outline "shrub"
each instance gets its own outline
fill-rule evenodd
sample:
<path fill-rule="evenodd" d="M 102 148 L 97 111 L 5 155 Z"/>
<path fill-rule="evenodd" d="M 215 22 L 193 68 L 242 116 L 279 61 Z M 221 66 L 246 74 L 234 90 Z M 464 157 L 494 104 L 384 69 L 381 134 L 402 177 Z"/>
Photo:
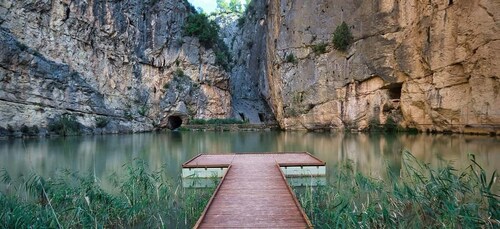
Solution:
<path fill-rule="evenodd" d="M 177 77 L 182 77 L 186 76 L 184 72 L 181 68 L 177 68 L 174 73 L 174 76 Z"/>
<path fill-rule="evenodd" d="M 138 111 L 138 113 L 142 116 L 146 116 L 149 110 L 147 106 L 145 105 L 144 105 L 140 107 Z"/>
<path fill-rule="evenodd" d="M 221 66 L 223 69 L 228 70 L 229 70 L 230 66 L 229 62 L 229 58 L 228 54 L 222 51 L 216 51 L 215 54 L 215 64 Z"/>
<path fill-rule="evenodd" d="M 203 45 L 207 48 L 210 48 L 216 44 L 218 39 L 218 35 L 219 27 L 214 21 L 210 21 L 207 16 L 203 13 L 196 13 L 188 16 L 188 17 L 184 26 L 184 31 L 186 35 L 198 37 L 199 41 Z"/>
<path fill-rule="evenodd" d="M 237 20 L 237 26 L 240 28 L 242 28 L 246 20 L 244 16 L 240 16 Z"/>
<path fill-rule="evenodd" d="M 103 128 L 107 126 L 109 122 L 109 120 L 107 118 L 103 117 L 97 117 L 95 123 L 96 127 L 99 128 Z"/>
<path fill-rule="evenodd" d="M 29 127 L 25 125 L 24 124 L 21 128 L 21 133 L 22 131 L 23 135 L 32 136 L 38 135 L 39 131 L 38 127 L 39 126 L 35 125 L 31 127 Z"/>
<path fill-rule="evenodd" d="M 287 61 L 285 62 L 292 63 L 297 63 L 297 59 L 295 57 L 293 53 L 291 53 L 287 55 L 285 60 Z"/>
<path fill-rule="evenodd" d="M 326 48 L 327 44 L 323 43 L 321 43 L 319 44 L 313 45 L 312 48 L 313 52 L 317 55 L 319 55 L 325 53 L 326 53 Z"/>
<path fill-rule="evenodd" d="M 343 23 L 335 29 L 333 36 L 333 44 L 335 49 L 342 51 L 346 51 L 351 42 L 353 38 L 349 28 L 347 24 L 345 22 L 341 22 Z"/>
<path fill-rule="evenodd" d="M 193 119 L 189 121 L 189 124 L 199 125 L 203 125 L 210 124 L 208 125 L 219 124 L 243 124 L 246 122 L 244 121 L 232 118 L 228 118 L 226 119 Z"/>
<path fill-rule="evenodd" d="M 71 115 L 63 115 L 63 116 L 49 124 L 48 127 L 49 131 L 51 131 L 63 136 L 71 135 L 80 133 L 80 127 L 81 129 L 80 123 L 77 122 L 75 117 Z"/>

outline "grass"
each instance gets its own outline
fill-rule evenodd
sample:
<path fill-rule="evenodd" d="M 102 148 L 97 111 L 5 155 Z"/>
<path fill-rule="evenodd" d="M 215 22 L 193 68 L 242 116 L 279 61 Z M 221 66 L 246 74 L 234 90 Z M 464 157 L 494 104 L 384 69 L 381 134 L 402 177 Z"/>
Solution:
<path fill-rule="evenodd" d="M 164 168 L 157 171 L 149 172 L 148 165 L 141 160 L 136 159 L 132 162 L 124 165 L 125 175 L 119 178 L 115 173 L 109 178 L 116 189 L 111 192 L 103 189 L 99 180 L 91 173 L 83 175 L 76 172 L 62 171 L 53 179 L 41 177 L 35 173 L 31 173 L 14 181 L 4 169 L 1 174 L 1 178 L 6 187 L 6 192 L 0 192 L 0 226 L 8 228 L 99 228 L 108 227 L 171 228 L 185 228 L 192 227 L 200 215 L 213 192 L 214 188 L 206 189 L 193 189 L 183 188 L 173 183 L 166 174 Z"/>
<path fill-rule="evenodd" d="M 347 162 L 336 167 L 331 184 L 327 186 L 301 189 L 296 188 L 296 193 L 306 213 L 316 228 L 406 228 L 475 228 L 479 227 L 490 228 L 498 228 L 500 224 L 500 207 L 499 196 L 492 191 L 496 178 L 496 171 L 489 177 L 484 170 L 475 160 L 474 155 L 470 156 L 471 165 L 464 171 L 459 173 L 451 165 L 445 165 L 436 169 L 420 162 L 410 152 L 404 151 L 401 171 L 399 175 L 389 173 L 389 179 L 383 180 L 365 176 L 353 170 L 352 163 Z"/>
<path fill-rule="evenodd" d="M 226 119 L 193 119 L 189 121 L 189 124 L 197 125 L 216 124 L 245 124 L 246 122 L 241 120 L 230 118 Z"/>

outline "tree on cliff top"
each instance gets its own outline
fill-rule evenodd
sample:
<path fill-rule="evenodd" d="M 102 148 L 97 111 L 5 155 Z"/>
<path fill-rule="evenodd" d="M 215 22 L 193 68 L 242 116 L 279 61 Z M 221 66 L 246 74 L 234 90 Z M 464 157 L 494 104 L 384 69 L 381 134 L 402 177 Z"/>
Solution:
<path fill-rule="evenodd" d="M 203 13 L 196 13 L 188 16 L 184 27 L 184 31 L 186 35 L 191 36 L 195 36 L 199 38 L 200 43 L 204 45 L 205 47 L 210 48 L 217 43 L 219 27 L 214 21 L 209 20 L 207 16 Z"/>
<path fill-rule="evenodd" d="M 342 51 L 346 51 L 351 42 L 353 38 L 352 35 L 348 26 L 345 22 L 341 22 L 343 23 L 337 27 L 334 32 L 333 37 L 333 44 L 335 48 L 336 49 Z"/>

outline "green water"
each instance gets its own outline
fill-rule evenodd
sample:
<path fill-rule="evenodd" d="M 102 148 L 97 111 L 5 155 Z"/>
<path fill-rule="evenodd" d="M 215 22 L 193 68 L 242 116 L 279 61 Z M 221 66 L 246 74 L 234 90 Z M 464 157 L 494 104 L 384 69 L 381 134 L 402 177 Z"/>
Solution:
<path fill-rule="evenodd" d="M 327 170 L 340 161 L 349 160 L 354 162 L 356 170 L 368 175 L 385 178 L 387 164 L 397 171 L 401 164 L 400 149 L 409 149 L 418 159 L 436 166 L 443 160 L 451 161 L 458 170 L 463 169 L 469 164 L 468 153 L 474 153 L 478 162 L 491 174 L 495 169 L 500 168 L 500 137 L 460 135 L 394 134 L 358 134 L 291 132 L 163 132 L 126 135 L 82 136 L 61 138 L 0 140 L 0 168 L 5 168 L 13 178 L 25 174 L 33 170 L 43 176 L 53 176 L 58 169 L 67 169 L 94 173 L 102 179 L 104 186 L 108 185 L 105 178 L 114 172 L 122 172 L 122 165 L 136 158 L 144 159 L 154 170 L 164 165 L 174 180 L 179 180 L 181 169 L 181 164 L 200 153 L 228 153 L 290 151 L 307 151 L 327 162 Z"/>

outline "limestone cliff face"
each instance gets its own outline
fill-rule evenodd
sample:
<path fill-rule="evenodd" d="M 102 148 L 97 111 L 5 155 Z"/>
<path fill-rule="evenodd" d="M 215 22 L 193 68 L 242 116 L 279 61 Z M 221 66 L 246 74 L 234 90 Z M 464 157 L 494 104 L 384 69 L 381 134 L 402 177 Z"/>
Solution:
<path fill-rule="evenodd" d="M 110 125 L 99 131 L 110 132 L 151 130 L 155 127 L 167 125 L 169 116 L 174 115 L 184 118 L 222 118 L 231 116 L 231 97 L 229 91 L 228 73 L 215 65 L 215 52 L 200 45 L 197 38 L 183 36 L 182 29 L 185 19 L 193 10 L 185 0 L 115 1 L 79 0 L 63 0 L 11 1 L 0 1 L 0 28 L 1 32 L 0 71 L 0 127 L 5 128 L 9 125 L 15 129 L 23 125 L 45 127 L 54 119 L 64 114 L 75 115 L 80 123 L 92 129 L 98 116 L 111 119 Z"/>
<path fill-rule="evenodd" d="M 229 82 L 232 99 L 233 117 L 239 118 L 247 120 L 251 123 L 276 123 L 274 115 L 267 103 L 265 96 L 268 90 L 268 86 L 266 78 L 266 63 L 265 59 L 266 45 L 266 27 L 265 20 L 267 12 L 266 7 L 266 1 L 253 1 L 243 15 L 240 15 L 232 13 L 220 15 L 217 21 L 221 28 L 220 34 L 229 48 L 233 62 Z"/>
<path fill-rule="evenodd" d="M 337 0 L 313 0 L 309 1 L 269 0 L 267 6 L 266 69 L 269 88 L 268 101 L 281 126 L 287 129 L 340 129 L 349 128 L 362 130 L 374 125 L 390 122 L 422 130 L 468 132 L 497 131 L 500 120 L 500 64 L 500 2 L 493 0 L 445 1 L 397 0 L 357 0 L 353 1 Z M 331 45 L 332 35 L 335 29 L 343 20 L 350 26 L 355 40 L 347 52 L 336 51 Z M 314 48 L 322 44 L 327 44 L 325 52 L 313 52 Z M 286 59 L 292 54 L 296 60 Z"/>

